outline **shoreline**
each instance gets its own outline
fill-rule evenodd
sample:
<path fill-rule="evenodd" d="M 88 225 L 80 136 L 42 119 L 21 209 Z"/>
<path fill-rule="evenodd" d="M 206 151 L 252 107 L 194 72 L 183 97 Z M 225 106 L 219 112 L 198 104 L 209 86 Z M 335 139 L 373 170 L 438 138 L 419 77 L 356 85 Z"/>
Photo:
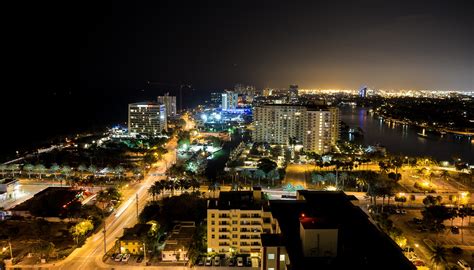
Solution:
<path fill-rule="evenodd" d="M 472 132 L 456 130 L 451 130 L 446 128 L 432 127 L 434 126 L 415 124 L 417 123 L 413 123 L 413 121 L 407 121 L 398 119 L 380 114 L 375 113 L 374 111 L 374 115 L 378 116 L 390 122 L 394 122 L 399 124 L 406 125 L 433 130 L 439 133 L 444 132 L 456 135 L 466 136 L 469 137 L 474 136 L 474 131 Z"/>

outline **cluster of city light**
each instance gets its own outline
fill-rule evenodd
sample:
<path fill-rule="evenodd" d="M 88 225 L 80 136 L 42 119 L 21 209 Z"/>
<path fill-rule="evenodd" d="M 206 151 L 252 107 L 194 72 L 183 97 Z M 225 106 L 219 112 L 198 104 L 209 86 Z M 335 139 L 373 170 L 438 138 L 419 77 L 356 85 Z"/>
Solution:
<path fill-rule="evenodd" d="M 368 93 L 385 97 L 427 97 L 440 98 L 447 97 L 451 95 L 461 95 L 474 97 L 474 91 L 447 90 L 429 90 L 407 89 L 372 89 L 368 88 Z M 299 89 L 298 91 L 299 95 L 330 94 L 343 94 L 358 95 L 360 90 L 355 89 Z"/>

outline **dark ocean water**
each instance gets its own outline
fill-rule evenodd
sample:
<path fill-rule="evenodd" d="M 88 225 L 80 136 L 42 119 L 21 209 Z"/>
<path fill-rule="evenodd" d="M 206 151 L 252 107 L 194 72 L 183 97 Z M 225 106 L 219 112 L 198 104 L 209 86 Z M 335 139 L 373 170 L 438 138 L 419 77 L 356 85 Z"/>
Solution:
<path fill-rule="evenodd" d="M 117 124 L 125 124 L 127 120 L 127 104 L 140 101 L 155 101 L 157 96 L 164 93 L 163 91 L 143 90 L 135 91 L 89 91 L 85 93 L 76 92 L 46 93 L 30 93 L 23 95 L 19 93 L 3 98 L 0 107 L 1 122 L 0 139 L 0 161 L 8 160 L 15 157 L 15 151 L 26 151 L 41 144 L 50 142 L 53 138 L 62 137 L 81 132 Z M 202 103 L 209 97 L 209 93 L 205 91 L 194 90 L 194 91 L 183 91 L 183 108 L 190 108 Z"/>

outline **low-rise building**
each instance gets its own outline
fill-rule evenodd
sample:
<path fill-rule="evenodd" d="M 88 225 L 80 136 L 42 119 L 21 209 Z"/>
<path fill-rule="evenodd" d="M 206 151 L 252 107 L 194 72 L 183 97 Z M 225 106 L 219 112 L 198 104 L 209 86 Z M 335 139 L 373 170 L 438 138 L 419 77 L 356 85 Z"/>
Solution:
<path fill-rule="evenodd" d="M 175 225 L 169 238 L 165 242 L 164 247 L 162 251 L 162 261 L 189 261 L 189 252 L 192 241 L 196 228 L 194 222 L 180 222 L 179 224 Z"/>
<path fill-rule="evenodd" d="M 15 193 L 19 186 L 18 181 L 17 179 L 11 178 L 3 178 L 5 179 L 0 179 L 0 200 L 14 199 L 15 197 Z"/>
<path fill-rule="evenodd" d="M 120 253 L 124 254 L 128 253 L 136 255 L 142 255 L 146 250 L 146 244 L 145 239 L 149 234 L 151 230 L 152 226 L 151 224 L 137 224 L 131 228 L 125 228 L 123 236 L 118 240 L 119 243 Z"/>

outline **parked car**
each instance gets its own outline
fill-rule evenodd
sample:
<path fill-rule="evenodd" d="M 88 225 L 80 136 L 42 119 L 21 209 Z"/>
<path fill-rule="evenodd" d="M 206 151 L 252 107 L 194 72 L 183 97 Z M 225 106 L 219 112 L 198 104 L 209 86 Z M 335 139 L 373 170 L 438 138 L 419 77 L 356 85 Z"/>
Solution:
<path fill-rule="evenodd" d="M 219 256 L 215 256 L 214 259 L 214 266 L 220 266 L 220 257 Z"/>
<path fill-rule="evenodd" d="M 123 254 L 119 254 L 115 256 L 114 261 L 116 262 L 120 262 L 123 256 Z"/>
<path fill-rule="evenodd" d="M 123 254 L 122 261 L 123 262 L 128 262 L 128 260 L 129 260 L 131 255 L 129 254 L 125 254 L 124 256 Z"/>
<path fill-rule="evenodd" d="M 456 226 L 452 226 L 451 228 L 451 232 L 454 234 L 459 234 L 459 228 Z"/>
<path fill-rule="evenodd" d="M 400 209 L 397 208 L 395 211 L 398 215 L 399 214 L 401 213 Z"/>
<path fill-rule="evenodd" d="M 212 261 L 211 257 L 207 257 L 205 263 L 206 266 L 211 266 L 212 265 Z"/>
<path fill-rule="evenodd" d="M 252 261 L 250 257 L 247 257 L 246 260 L 246 266 L 250 266 L 248 267 L 252 266 Z"/>
<path fill-rule="evenodd" d="M 143 261 L 144 257 L 145 256 L 139 256 L 136 261 L 137 263 L 141 263 Z"/>
<path fill-rule="evenodd" d="M 413 217 L 413 222 L 416 224 L 422 224 L 422 220 L 420 219 L 415 217 L 414 219 Z"/>
<path fill-rule="evenodd" d="M 461 268 L 462 269 L 467 270 L 471 270 L 471 267 L 470 266 L 465 260 L 461 259 L 457 261 L 457 263 Z"/>
<path fill-rule="evenodd" d="M 235 266 L 236 263 L 234 258 L 230 258 L 228 264 L 228 266 Z"/>
<path fill-rule="evenodd" d="M 400 212 L 402 214 L 407 214 L 407 211 L 405 209 L 401 209 Z"/>
<path fill-rule="evenodd" d="M 202 257 L 200 257 L 198 261 L 198 265 L 201 266 L 205 265 L 204 264 L 204 258 Z"/>
<path fill-rule="evenodd" d="M 237 266 L 239 267 L 243 267 L 244 266 L 243 262 L 243 258 L 241 257 L 237 257 Z"/>

